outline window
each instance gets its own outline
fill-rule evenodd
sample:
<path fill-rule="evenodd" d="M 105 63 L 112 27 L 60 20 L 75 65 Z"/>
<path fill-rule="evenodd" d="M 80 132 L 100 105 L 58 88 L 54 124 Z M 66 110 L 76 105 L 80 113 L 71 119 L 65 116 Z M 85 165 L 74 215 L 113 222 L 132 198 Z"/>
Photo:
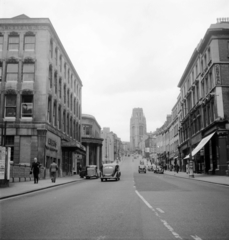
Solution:
<path fill-rule="evenodd" d="M 71 88 L 73 88 L 73 75 L 71 75 Z"/>
<path fill-rule="evenodd" d="M 73 98 L 71 93 L 70 100 L 70 110 L 72 110 L 72 107 L 73 103 L 72 105 Z"/>
<path fill-rule="evenodd" d="M 68 131 L 66 131 L 68 135 L 69 133 L 69 115 L 67 115 L 66 126 L 66 130 Z"/>
<path fill-rule="evenodd" d="M 61 106 L 59 106 L 58 111 L 58 121 L 59 129 L 61 129 Z"/>
<path fill-rule="evenodd" d="M 66 62 L 64 65 L 64 76 L 66 79 Z"/>
<path fill-rule="evenodd" d="M 57 72 L 55 72 L 54 77 L 54 84 L 55 94 L 57 94 Z"/>
<path fill-rule="evenodd" d="M 50 58 L 54 57 L 53 56 L 53 42 L 51 38 L 50 43 Z"/>
<path fill-rule="evenodd" d="M 83 132 L 84 136 L 90 136 L 92 132 L 92 127 L 89 125 L 83 125 Z"/>
<path fill-rule="evenodd" d="M 48 100 L 48 107 L 47 111 L 48 109 L 47 115 L 47 119 L 50 124 L 51 122 L 51 97 L 49 97 Z"/>
<path fill-rule="evenodd" d="M 63 131 L 66 132 L 66 112 L 64 110 L 63 115 Z"/>
<path fill-rule="evenodd" d="M 27 51 L 34 51 L 35 49 L 35 36 L 25 36 L 24 41 L 24 50 Z"/>
<path fill-rule="evenodd" d="M 212 99 L 211 104 L 211 122 L 215 121 L 214 120 L 214 102 Z"/>
<path fill-rule="evenodd" d="M 8 63 L 7 66 L 7 72 L 6 81 L 17 81 L 18 79 L 18 63 Z"/>
<path fill-rule="evenodd" d="M 34 81 L 35 79 L 35 67 L 34 63 L 24 63 L 23 66 L 23 81 Z"/>
<path fill-rule="evenodd" d="M 60 55 L 59 63 L 60 73 L 62 70 L 62 56 Z"/>
<path fill-rule="evenodd" d="M 211 60 L 211 50 L 209 46 L 208 51 L 208 65 Z"/>
<path fill-rule="evenodd" d="M 68 85 L 70 81 L 70 70 L 68 68 Z"/>
<path fill-rule="evenodd" d="M 0 35 L 0 51 L 4 50 L 3 49 L 3 41 L 4 39 L 2 35 Z"/>
<path fill-rule="evenodd" d="M 72 135 L 72 118 L 71 116 L 70 121 L 69 134 L 71 137 Z"/>
<path fill-rule="evenodd" d="M 69 107 L 69 96 L 70 98 L 69 93 L 69 89 L 67 92 L 67 107 Z"/>
<path fill-rule="evenodd" d="M 10 51 L 18 51 L 19 49 L 19 36 L 9 36 L 8 49 Z"/>
<path fill-rule="evenodd" d="M 57 110 L 57 106 L 56 102 L 54 102 L 53 107 L 53 125 L 56 126 L 57 126 L 57 114 L 56 116 Z"/>
<path fill-rule="evenodd" d="M 5 98 L 5 117 L 16 117 L 16 95 L 6 95 Z"/>
<path fill-rule="evenodd" d="M 21 117 L 32 117 L 33 115 L 33 95 L 22 95 L 21 111 Z"/>
<path fill-rule="evenodd" d="M 49 69 L 49 80 L 50 88 L 52 88 L 52 67 L 50 64 Z"/>
<path fill-rule="evenodd" d="M 57 62 L 58 58 L 58 51 L 56 47 L 55 50 L 55 62 L 57 66 L 57 64 L 58 60 Z"/>
<path fill-rule="evenodd" d="M 64 102 L 66 105 L 66 85 L 64 85 Z"/>
<path fill-rule="evenodd" d="M 2 62 L 0 62 L 0 83 L 2 80 Z"/>
<path fill-rule="evenodd" d="M 63 79 L 59 78 L 59 97 L 61 100 L 62 88 L 62 80 Z"/>

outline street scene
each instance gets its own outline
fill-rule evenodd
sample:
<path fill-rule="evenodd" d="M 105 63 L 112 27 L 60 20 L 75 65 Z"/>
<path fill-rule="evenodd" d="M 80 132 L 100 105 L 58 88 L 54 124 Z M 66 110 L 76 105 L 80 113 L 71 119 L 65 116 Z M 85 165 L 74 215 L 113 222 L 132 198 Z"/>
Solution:
<path fill-rule="evenodd" d="M 32 181 L 16 183 L 11 187 L 11 192 L 3 192 L 7 189 L 1 189 L 1 198 L 5 193 L 5 198 L 1 200 L 1 239 L 188 239 L 192 240 L 217 239 L 228 239 L 229 181 L 226 177 L 223 182 L 218 178 L 211 183 L 206 179 L 197 176 L 195 179 L 175 175 L 167 171 L 163 174 L 157 174 L 147 170 L 147 174 L 138 173 L 138 168 L 141 158 L 124 157 L 120 163 L 121 175 L 120 181 L 110 180 L 102 183 L 99 179 L 84 179 L 74 176 L 67 178 L 65 184 L 58 180 L 54 188 L 50 181 L 40 180 L 40 190 L 32 191 Z M 23 189 L 18 190 L 20 184 L 24 185 Z"/>
<path fill-rule="evenodd" d="M 169 240 L 173 239 L 190 240 L 229 240 L 229 216 L 229 31 L 229 0 L 97 0 L 0 0 L 0 240 L 44 239 L 111 240 Z"/>

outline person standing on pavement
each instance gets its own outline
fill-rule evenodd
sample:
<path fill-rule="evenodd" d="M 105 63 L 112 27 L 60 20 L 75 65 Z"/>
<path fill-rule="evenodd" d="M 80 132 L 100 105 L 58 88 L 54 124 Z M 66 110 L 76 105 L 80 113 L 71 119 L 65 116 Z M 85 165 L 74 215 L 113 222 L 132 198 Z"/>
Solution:
<path fill-rule="evenodd" d="M 56 174 L 58 170 L 58 168 L 57 163 L 56 165 L 54 158 L 52 164 L 50 164 L 50 168 L 49 169 L 50 171 L 51 181 L 54 182 L 56 181 Z"/>
<path fill-rule="evenodd" d="M 34 184 L 38 183 L 39 177 L 40 168 L 40 164 L 37 160 L 37 158 L 34 158 L 34 162 L 32 163 L 31 172 L 33 173 L 34 179 Z"/>
<path fill-rule="evenodd" d="M 177 174 L 179 171 L 179 165 L 177 163 L 176 168 Z"/>

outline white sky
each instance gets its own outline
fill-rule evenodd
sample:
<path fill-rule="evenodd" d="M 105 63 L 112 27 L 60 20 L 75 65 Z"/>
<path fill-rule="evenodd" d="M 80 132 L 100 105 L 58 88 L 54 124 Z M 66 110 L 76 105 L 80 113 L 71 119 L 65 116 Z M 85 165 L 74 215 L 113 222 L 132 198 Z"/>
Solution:
<path fill-rule="evenodd" d="M 0 18 L 10 18 L 22 14 L 32 18 L 49 18 L 83 83 L 82 100 L 82 113 L 94 115 L 101 127 L 108 127 L 124 141 L 129 141 L 129 127 L 132 109 L 139 107 L 143 109 L 147 124 L 147 132 L 153 131 L 162 126 L 166 119 L 166 115 L 170 114 L 179 94 L 178 83 L 195 48 L 212 23 L 216 23 L 216 19 L 222 17 L 229 17 L 229 0 L 224 0 L 0 0 Z"/>

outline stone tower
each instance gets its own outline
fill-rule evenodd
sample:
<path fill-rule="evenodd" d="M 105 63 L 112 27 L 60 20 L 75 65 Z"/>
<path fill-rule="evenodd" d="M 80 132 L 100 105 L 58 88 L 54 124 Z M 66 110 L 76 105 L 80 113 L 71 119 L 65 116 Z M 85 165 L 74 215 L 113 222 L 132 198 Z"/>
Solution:
<path fill-rule="evenodd" d="M 142 138 L 146 133 L 146 120 L 142 108 L 134 108 L 132 112 L 132 115 L 130 121 L 130 141 L 131 149 L 132 151 L 139 150 L 140 150 L 140 144 L 142 140 Z"/>

